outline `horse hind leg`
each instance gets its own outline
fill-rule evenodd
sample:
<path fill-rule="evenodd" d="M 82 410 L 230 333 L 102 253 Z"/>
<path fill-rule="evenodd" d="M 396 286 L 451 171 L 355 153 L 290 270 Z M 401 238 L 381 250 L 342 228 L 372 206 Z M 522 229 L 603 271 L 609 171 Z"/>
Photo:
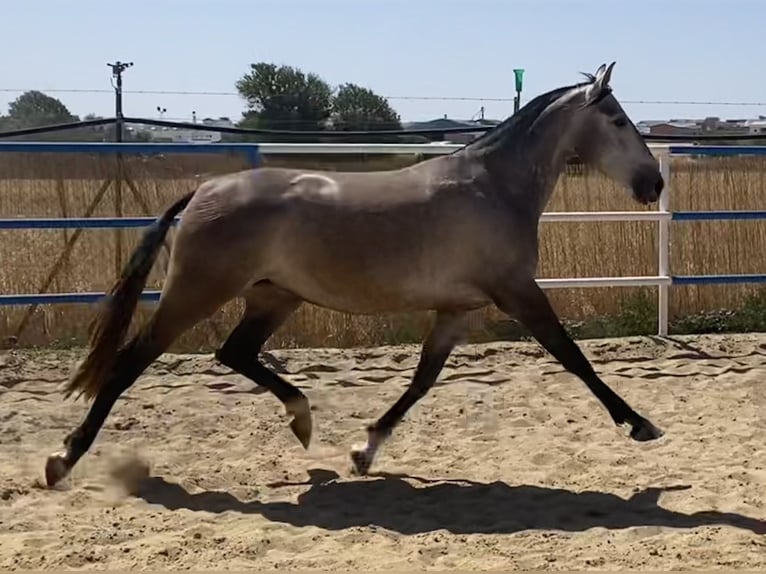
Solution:
<path fill-rule="evenodd" d="M 309 401 L 302 391 L 269 369 L 259 360 L 258 355 L 266 341 L 288 318 L 302 303 L 301 299 L 289 292 L 269 283 L 260 283 L 245 293 L 245 308 L 241 320 L 215 355 L 219 362 L 266 388 L 282 402 L 288 415 L 293 415 L 290 428 L 303 447 L 308 449 L 312 434 L 312 420 Z"/>
<path fill-rule="evenodd" d="M 45 469 L 46 481 L 49 486 L 53 486 L 67 476 L 76 463 L 90 448 L 117 400 L 139 377 L 148 366 L 167 349 L 174 340 L 185 330 L 203 317 L 190 315 L 189 310 L 184 310 L 184 314 L 168 313 L 162 302 L 151 318 L 130 341 L 117 352 L 115 359 L 106 377 L 99 384 L 93 403 L 82 423 L 71 432 L 64 440 L 65 450 L 49 456 Z"/>
<path fill-rule="evenodd" d="M 367 427 L 368 440 L 363 446 L 352 448 L 351 459 L 356 473 L 362 475 L 367 473 L 379 448 L 385 440 L 389 438 L 395 428 L 411 408 L 429 392 L 456 344 L 461 340 L 465 331 L 467 314 L 461 311 L 438 311 L 434 325 L 423 344 L 419 362 L 409 386 L 396 402 L 375 422 Z"/>
<path fill-rule="evenodd" d="M 89 397 L 94 396 L 93 403 L 82 423 L 71 432 L 64 440 L 65 451 L 52 454 L 48 459 L 45 471 L 47 485 L 52 486 L 67 476 L 79 459 L 88 451 L 117 400 L 134 383 L 147 367 L 169 347 L 181 334 L 212 314 L 225 303 L 236 296 L 233 289 L 224 289 L 212 279 L 204 281 L 198 274 L 193 281 L 189 281 L 185 274 L 177 274 L 169 278 L 157 307 L 149 320 L 130 341 L 116 352 L 113 361 L 106 351 L 89 363 L 84 362 L 73 380 L 79 380 L 79 389 Z M 99 366 L 92 372 L 82 370 L 86 364 Z M 123 311 L 118 308 L 111 311 L 118 313 Z M 103 368 L 102 364 L 109 364 L 108 370 Z"/>

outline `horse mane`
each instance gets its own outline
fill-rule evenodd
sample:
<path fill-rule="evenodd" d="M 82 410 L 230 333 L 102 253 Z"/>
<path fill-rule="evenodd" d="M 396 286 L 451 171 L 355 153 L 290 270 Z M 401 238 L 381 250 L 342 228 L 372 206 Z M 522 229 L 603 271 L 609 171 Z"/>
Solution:
<path fill-rule="evenodd" d="M 519 109 L 519 111 L 511 115 L 499 124 L 453 153 L 458 153 L 464 151 L 473 151 L 490 147 L 501 141 L 505 142 L 520 137 L 528 131 L 543 112 L 562 97 L 589 84 L 596 79 L 593 75 L 585 74 L 588 81 L 554 89 L 536 97 Z"/>

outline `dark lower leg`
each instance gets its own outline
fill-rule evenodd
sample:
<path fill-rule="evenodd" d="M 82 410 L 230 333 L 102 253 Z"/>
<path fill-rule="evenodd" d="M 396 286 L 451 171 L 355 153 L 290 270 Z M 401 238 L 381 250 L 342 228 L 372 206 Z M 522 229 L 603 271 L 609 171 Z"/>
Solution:
<path fill-rule="evenodd" d="M 226 364 L 248 378 L 265 387 L 270 391 L 284 404 L 286 413 L 294 417 L 289 424 L 292 431 L 303 447 L 307 449 L 310 445 L 312 433 L 312 418 L 308 399 L 301 390 L 284 380 L 264 366 L 254 358 L 250 358 L 247 362 L 243 361 L 234 363 L 236 367 Z"/>
<path fill-rule="evenodd" d="M 265 342 L 297 306 L 298 302 L 289 302 L 268 311 L 257 314 L 246 311 L 246 315 L 232 332 L 222 347 L 214 355 L 223 364 L 247 377 L 256 383 L 266 388 L 284 404 L 288 413 L 295 417 L 290 424 L 292 430 L 303 446 L 307 448 L 310 442 L 312 429 L 310 409 L 307 397 L 296 387 L 263 365 L 258 359 L 258 354 Z"/>
<path fill-rule="evenodd" d="M 496 298 L 497 306 L 506 313 L 519 319 L 545 349 L 553 355 L 567 370 L 581 379 L 604 406 L 616 424 L 621 425 L 627 422 L 632 425 L 631 437 L 637 440 L 648 440 L 659 438 L 662 433 L 647 420 L 634 411 L 623 399 L 603 382 L 595 372 L 591 364 L 574 341 L 570 337 L 557 317 L 545 295 L 536 283 L 532 283 L 502 294 Z"/>
<path fill-rule="evenodd" d="M 247 377 L 256 383 L 266 388 L 276 396 L 281 402 L 286 403 L 305 396 L 299 389 L 276 374 L 260 363 L 252 349 L 245 351 L 239 346 L 235 349 L 229 349 L 225 346 L 216 353 L 216 358 L 223 364 Z"/>
<path fill-rule="evenodd" d="M 364 447 L 353 449 L 351 455 L 356 471 L 361 474 L 365 474 L 372 463 L 377 450 L 384 440 L 389 437 L 410 409 L 430 391 L 454 347 L 463 333 L 465 315 L 461 313 L 437 313 L 436 322 L 424 343 L 419 362 L 410 385 L 395 403 L 376 421 L 367 427 L 368 440 Z"/>
<path fill-rule="evenodd" d="M 430 351 L 424 350 L 421 356 L 411 383 L 405 391 L 393 405 L 376 421 L 367 427 L 368 431 L 373 432 L 381 436 L 389 436 L 411 408 L 429 392 L 447 360 L 452 350 L 452 345 L 448 348 L 442 348 Z"/>
<path fill-rule="evenodd" d="M 139 337 L 132 339 L 128 345 L 119 351 L 109 380 L 96 397 L 83 422 L 64 439 L 65 451 L 50 456 L 46 466 L 46 481 L 50 487 L 66 476 L 83 455 L 89 450 L 119 396 L 133 384 L 143 371 L 161 353 Z"/>

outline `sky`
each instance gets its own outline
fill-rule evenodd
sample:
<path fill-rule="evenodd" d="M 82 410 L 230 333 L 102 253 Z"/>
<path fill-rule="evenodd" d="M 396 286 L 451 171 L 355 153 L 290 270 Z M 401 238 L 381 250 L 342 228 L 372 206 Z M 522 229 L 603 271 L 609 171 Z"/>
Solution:
<path fill-rule="evenodd" d="M 114 115 L 114 100 L 108 62 L 131 61 L 135 64 L 124 73 L 124 114 L 158 118 L 157 106 L 166 108 L 165 119 L 189 120 L 195 110 L 198 118 L 227 116 L 238 121 L 247 104 L 236 94 L 235 82 L 247 72 L 251 63 L 262 61 L 291 65 L 319 75 L 333 85 L 352 81 L 386 96 L 404 121 L 426 120 L 445 116 L 462 120 L 477 116 L 483 104 L 486 118 L 503 119 L 513 112 L 514 68 L 525 69 L 522 104 L 540 93 L 581 80 L 580 72 L 594 72 L 600 64 L 616 61 L 612 79 L 613 91 L 633 120 L 706 117 L 751 118 L 766 114 L 766 75 L 762 70 L 766 45 L 766 0 L 138 0 L 1 0 L 0 13 L 4 31 L 0 36 L 0 113 L 6 113 L 8 103 L 27 89 L 38 89 L 60 99 L 74 114 Z M 640 103 L 649 101 L 680 102 L 755 102 L 763 105 Z M 130 93 L 135 92 L 227 92 L 232 95 Z M 488 98 L 483 101 L 451 99 L 405 99 L 410 98 Z"/>

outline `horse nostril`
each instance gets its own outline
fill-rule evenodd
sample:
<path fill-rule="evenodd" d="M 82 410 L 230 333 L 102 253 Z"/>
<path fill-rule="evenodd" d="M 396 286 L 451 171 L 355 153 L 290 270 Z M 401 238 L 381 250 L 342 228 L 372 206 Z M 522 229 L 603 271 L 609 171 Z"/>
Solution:
<path fill-rule="evenodd" d="M 656 192 L 658 196 L 662 191 L 664 187 L 664 179 L 660 176 L 655 185 L 655 192 Z"/>

